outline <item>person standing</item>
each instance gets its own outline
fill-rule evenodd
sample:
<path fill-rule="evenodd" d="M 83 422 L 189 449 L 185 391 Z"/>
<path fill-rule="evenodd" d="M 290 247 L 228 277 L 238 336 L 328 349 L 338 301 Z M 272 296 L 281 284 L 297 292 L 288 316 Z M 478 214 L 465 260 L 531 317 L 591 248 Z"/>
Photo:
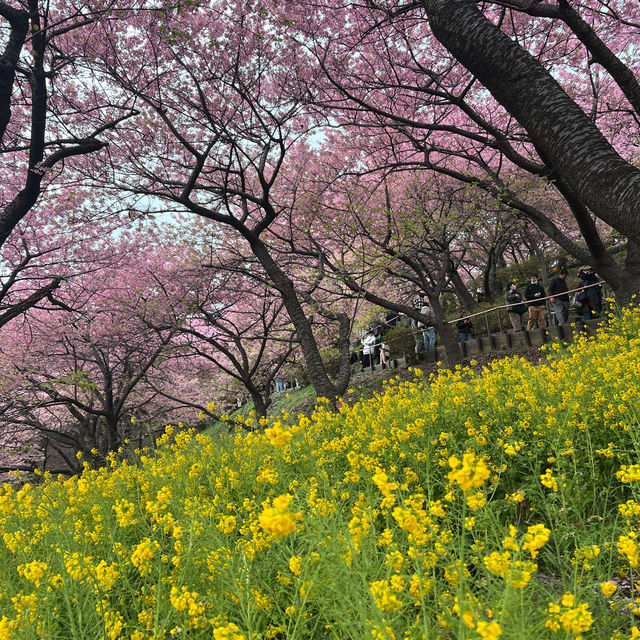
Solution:
<path fill-rule="evenodd" d="M 415 329 L 420 329 L 423 325 L 413 318 L 411 318 L 410 325 L 413 330 L 413 334 L 415 343 L 415 349 L 416 359 L 423 348 L 423 343 L 422 332 Z M 426 302 L 423 295 L 419 293 L 418 297 L 413 300 L 412 305 L 416 310 L 420 310 L 424 306 Z"/>
<path fill-rule="evenodd" d="M 393 328 L 398 325 L 399 317 L 398 312 L 388 311 L 385 316 L 384 324 L 387 330 Z"/>
<path fill-rule="evenodd" d="M 388 358 L 390 354 L 389 346 L 386 342 L 381 342 L 380 347 L 379 358 L 379 362 L 382 369 L 386 369 L 387 365 Z"/>
<path fill-rule="evenodd" d="M 602 290 L 601 286 L 593 286 L 601 280 L 590 265 L 583 265 L 580 269 L 577 275 L 582 281 L 585 287 L 584 291 L 586 295 L 586 300 L 582 307 L 583 317 L 586 320 L 598 316 L 602 309 Z"/>
<path fill-rule="evenodd" d="M 381 349 L 382 341 L 381 335 L 379 327 L 373 329 L 375 340 L 372 355 L 373 364 L 375 365 L 379 361 Z"/>
<path fill-rule="evenodd" d="M 423 305 L 420 309 L 421 314 L 427 317 L 427 325 L 419 321 L 418 325 L 422 330 L 422 337 L 425 351 L 431 351 L 435 350 L 436 335 L 434 326 L 435 322 L 435 315 L 433 311 L 425 300 Z"/>
<path fill-rule="evenodd" d="M 350 361 L 351 365 L 362 361 L 362 341 L 358 338 L 353 344 L 351 354 Z"/>
<path fill-rule="evenodd" d="M 362 371 L 370 367 L 374 363 L 373 356 L 375 352 L 375 348 L 376 338 L 372 330 L 368 331 L 363 340 L 363 348 L 362 352 L 363 356 L 362 361 Z"/>
<path fill-rule="evenodd" d="M 459 333 L 459 338 L 460 342 L 468 341 L 472 339 L 472 330 L 473 326 L 471 321 L 468 315 L 456 321 L 456 327 Z"/>
<path fill-rule="evenodd" d="M 530 277 L 530 281 L 525 290 L 525 297 L 528 302 L 528 306 L 529 316 L 527 325 L 527 329 L 530 330 L 536 327 L 541 328 L 545 328 L 546 324 L 545 313 L 545 293 L 544 289 L 538 282 L 538 275 L 533 273 Z"/>
<path fill-rule="evenodd" d="M 508 307 L 507 309 L 514 333 L 523 329 L 522 322 L 522 315 L 527 312 L 527 308 L 523 301 L 522 294 L 518 291 L 516 283 L 514 282 L 509 284 L 505 297 Z"/>
<path fill-rule="evenodd" d="M 569 315 L 569 302 L 568 287 L 566 283 L 567 274 L 567 270 L 561 270 L 556 278 L 552 280 L 549 286 L 549 290 L 550 300 L 553 305 L 555 317 L 558 325 L 568 324 Z"/>

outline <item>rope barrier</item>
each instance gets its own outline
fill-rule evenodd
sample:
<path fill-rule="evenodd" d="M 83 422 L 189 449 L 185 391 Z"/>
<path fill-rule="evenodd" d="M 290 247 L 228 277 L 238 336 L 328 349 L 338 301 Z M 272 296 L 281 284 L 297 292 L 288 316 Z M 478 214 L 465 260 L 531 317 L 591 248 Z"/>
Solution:
<path fill-rule="evenodd" d="M 520 304 L 524 304 L 528 307 L 532 301 L 530 300 L 523 299 L 518 303 L 511 303 L 498 306 L 472 314 L 465 315 L 453 320 L 448 321 L 449 324 L 452 324 L 463 318 L 471 318 L 476 316 L 485 315 L 494 311 L 496 311 Z M 558 298 L 562 295 L 566 295 L 606 284 L 603 282 L 599 282 L 588 285 L 584 285 L 580 287 L 563 292 L 559 294 L 547 296 L 543 298 L 536 298 L 535 301 L 545 301 L 554 298 Z"/>

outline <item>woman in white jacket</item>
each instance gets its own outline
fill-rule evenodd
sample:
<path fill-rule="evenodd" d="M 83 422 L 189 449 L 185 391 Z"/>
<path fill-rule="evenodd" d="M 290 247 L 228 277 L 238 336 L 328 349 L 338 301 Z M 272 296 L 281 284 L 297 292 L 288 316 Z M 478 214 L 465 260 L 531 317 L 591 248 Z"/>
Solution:
<path fill-rule="evenodd" d="M 376 338 L 373 331 L 368 331 L 363 340 L 363 350 L 362 371 L 371 366 L 372 360 L 372 355 L 374 354 L 375 348 Z"/>

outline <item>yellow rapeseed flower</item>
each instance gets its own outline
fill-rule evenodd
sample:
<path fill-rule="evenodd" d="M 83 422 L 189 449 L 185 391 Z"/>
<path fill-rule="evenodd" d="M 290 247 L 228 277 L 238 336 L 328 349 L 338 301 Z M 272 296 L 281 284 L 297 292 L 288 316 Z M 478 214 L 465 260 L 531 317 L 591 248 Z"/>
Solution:
<path fill-rule="evenodd" d="M 217 627 L 213 629 L 213 636 L 214 640 L 245 640 L 245 635 L 239 632 L 239 627 L 231 622 L 230 624 L 221 627 Z"/>
<path fill-rule="evenodd" d="M 524 543 L 522 544 L 522 548 L 529 551 L 534 560 L 538 554 L 538 551 L 544 546 L 549 539 L 551 531 L 541 524 L 537 524 L 529 527 L 524 539 Z"/>
<path fill-rule="evenodd" d="M 260 525 L 265 532 L 277 538 L 286 536 L 296 530 L 296 524 L 295 520 L 301 520 L 301 513 L 292 513 L 287 510 L 294 497 L 289 494 L 283 494 L 273 500 L 273 506 L 265 506 L 259 517 L 259 521 Z"/>
<path fill-rule="evenodd" d="M 490 476 L 490 471 L 483 460 L 477 456 L 474 452 L 468 451 L 463 456 L 462 462 L 455 455 L 450 457 L 448 462 L 452 470 L 448 473 L 448 479 L 450 483 L 457 482 L 464 492 L 482 486 Z"/>

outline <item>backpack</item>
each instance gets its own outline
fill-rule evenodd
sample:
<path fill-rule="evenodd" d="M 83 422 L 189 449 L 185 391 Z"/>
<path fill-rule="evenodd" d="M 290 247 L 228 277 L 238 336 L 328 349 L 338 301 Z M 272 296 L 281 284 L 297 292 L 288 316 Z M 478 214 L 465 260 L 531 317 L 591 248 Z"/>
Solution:
<path fill-rule="evenodd" d="M 422 328 L 426 326 L 431 327 L 435 325 L 435 315 L 432 309 L 427 304 L 420 309 L 420 313 L 424 315 L 428 318 L 428 323 L 425 325 L 419 321 L 418 326 Z"/>
<path fill-rule="evenodd" d="M 584 290 L 576 292 L 573 298 L 573 307 L 580 307 L 585 304 L 588 300 L 588 294 Z"/>

